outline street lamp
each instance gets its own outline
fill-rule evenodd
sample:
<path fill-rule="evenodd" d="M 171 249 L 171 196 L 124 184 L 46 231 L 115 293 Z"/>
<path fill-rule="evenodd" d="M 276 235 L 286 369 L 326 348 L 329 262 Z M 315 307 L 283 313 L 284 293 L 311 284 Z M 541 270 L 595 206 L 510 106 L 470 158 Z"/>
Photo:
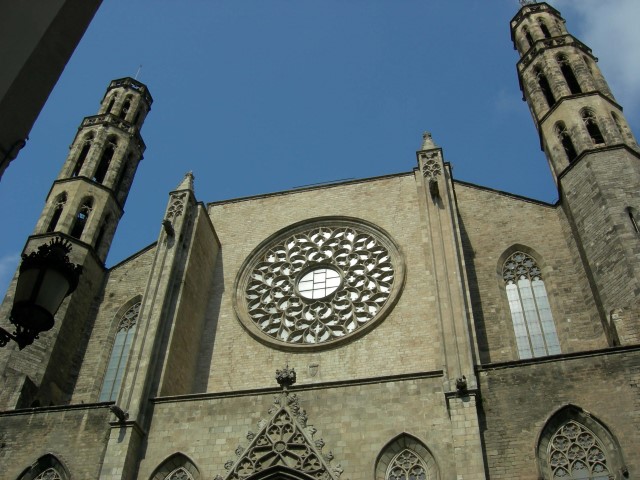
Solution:
<path fill-rule="evenodd" d="M 11 340 L 16 341 L 20 350 L 33 343 L 40 333 L 51 329 L 54 325 L 54 316 L 65 297 L 74 291 L 77 286 L 82 267 L 71 263 L 68 255 L 71 251 L 71 244 L 63 239 L 56 237 L 47 244 L 39 246 L 37 250 L 27 255 L 23 254 L 10 317 L 10 322 L 16 327 L 13 335 L 0 327 L 0 347 L 4 347 Z"/>

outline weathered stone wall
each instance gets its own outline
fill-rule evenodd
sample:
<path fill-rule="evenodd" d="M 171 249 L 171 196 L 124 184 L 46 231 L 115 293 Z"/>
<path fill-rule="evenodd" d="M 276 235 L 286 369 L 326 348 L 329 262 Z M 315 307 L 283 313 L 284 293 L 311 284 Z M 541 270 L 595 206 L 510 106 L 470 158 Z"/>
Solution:
<path fill-rule="evenodd" d="M 341 477 L 356 480 L 372 479 L 376 459 L 387 443 L 404 432 L 418 438 L 430 451 L 438 465 L 443 480 L 456 480 L 454 446 L 460 448 L 459 454 L 464 455 L 464 445 L 454 443 L 453 434 L 455 426 L 459 432 L 465 430 L 464 421 L 458 425 L 455 418 L 450 417 L 442 390 L 442 378 L 437 375 L 431 378 L 384 380 L 375 383 L 338 385 L 313 389 L 293 389 L 300 399 L 300 408 L 306 411 L 308 423 L 318 429 L 314 439 L 322 438 L 325 444 L 323 453 L 332 452 L 334 456 L 333 465 L 340 464 L 344 471 Z M 225 476 L 224 462 L 237 460 L 236 449 L 239 445 L 245 448 L 250 444 L 245 435 L 250 431 L 257 434 L 259 419 L 270 419 L 269 409 L 277 392 L 273 390 L 219 395 L 206 395 L 193 398 L 179 398 L 156 401 L 146 449 L 137 478 L 146 480 L 162 462 L 176 452 L 180 452 L 192 460 L 200 471 L 200 478 L 212 478 L 218 474 Z M 270 384 L 275 383 L 270 371 Z"/>
<path fill-rule="evenodd" d="M 76 407 L 64 407 L 33 409 L 0 413 L 0 470 L 2 479 L 16 479 L 27 468 L 43 455 L 52 454 L 67 468 L 73 479 L 97 479 L 100 469 L 110 430 L 109 422 L 111 414 L 106 406 L 83 406 Z"/>
<path fill-rule="evenodd" d="M 524 250 L 536 259 L 541 269 L 562 351 L 566 353 L 608 346 L 585 273 L 581 265 L 575 243 L 567 235 L 566 220 L 562 212 L 557 207 L 466 184 L 456 183 L 456 192 L 469 281 L 481 363 L 498 362 L 518 359 L 514 332 L 502 274 L 502 264 L 512 250 Z"/>
<path fill-rule="evenodd" d="M 440 339 L 433 273 L 428 270 L 429 240 L 420 215 L 424 200 L 418 196 L 416 182 L 412 173 L 339 185 L 209 205 L 209 213 L 222 245 L 214 289 L 201 349 L 200 382 L 206 384 L 206 391 L 213 392 L 269 386 L 272 372 L 288 363 L 297 367 L 299 383 L 309 383 L 370 377 L 440 369 Z M 274 233 L 297 222 L 321 216 L 345 216 L 363 219 L 384 229 L 399 246 L 406 261 L 406 281 L 398 302 L 385 320 L 363 337 L 329 350 L 311 353 L 284 352 L 265 346 L 247 333 L 236 317 L 231 300 L 236 276 L 242 263 L 257 245 Z M 313 365 L 317 365 L 317 375 L 311 376 Z M 229 375 L 242 370 L 244 375 Z"/>
<path fill-rule="evenodd" d="M 640 351 L 636 348 L 541 362 L 509 365 L 483 369 L 480 375 L 484 427 L 482 432 L 485 445 L 488 469 L 491 480 L 511 479 L 516 478 L 535 480 L 541 478 L 535 456 L 538 437 L 549 417 L 566 404 L 572 404 L 585 410 L 607 427 L 620 444 L 623 457 L 633 478 L 640 469 L 640 431 L 638 427 L 640 420 Z M 549 478 L 548 472 L 542 472 Z"/>
<path fill-rule="evenodd" d="M 92 313 L 95 317 L 94 327 L 88 345 L 72 398 L 72 403 L 88 403 L 97 401 L 107 367 L 115 337 L 117 325 L 120 319 L 118 314 L 125 304 L 134 298 L 143 294 L 156 249 L 151 246 L 114 267 L 108 272 L 104 287 L 101 293 L 95 301 Z"/>

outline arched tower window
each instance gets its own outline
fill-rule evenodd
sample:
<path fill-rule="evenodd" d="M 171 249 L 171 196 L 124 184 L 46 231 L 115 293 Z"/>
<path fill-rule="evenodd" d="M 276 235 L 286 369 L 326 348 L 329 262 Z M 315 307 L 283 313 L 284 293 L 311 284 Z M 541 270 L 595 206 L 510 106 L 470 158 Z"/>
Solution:
<path fill-rule="evenodd" d="M 68 471 L 62 463 L 53 455 L 47 454 L 40 458 L 20 475 L 19 480 L 68 480 L 70 476 Z"/>
<path fill-rule="evenodd" d="M 607 428 L 603 425 L 592 415 L 575 406 L 570 405 L 563 408 L 551 417 L 541 432 L 537 449 L 537 453 L 542 475 L 545 480 L 608 480 L 614 478 L 623 466 L 618 443 Z"/>
<path fill-rule="evenodd" d="M 556 59 L 559 64 L 564 78 L 571 93 L 572 94 L 576 94 L 583 93 L 569 62 L 566 56 L 562 55 L 558 55 Z"/>
<path fill-rule="evenodd" d="M 559 342 L 553 320 L 545 286 L 540 269 L 533 257 L 521 251 L 516 251 L 507 258 L 503 265 L 502 273 L 509 304 L 519 357 L 523 359 L 557 354 L 561 353 Z"/>
<path fill-rule="evenodd" d="M 119 321 L 114 344 L 100 394 L 99 401 L 115 401 L 119 392 L 123 376 L 127 363 L 131 346 L 135 332 L 141 303 L 137 302 L 130 307 L 122 316 Z"/>
<path fill-rule="evenodd" d="M 73 227 L 71 231 L 71 236 L 75 238 L 80 239 L 85 227 L 89 216 L 93 207 L 93 200 L 89 197 L 83 204 L 78 211 L 76 215 L 75 221 Z"/>
<path fill-rule="evenodd" d="M 131 106 L 131 97 L 127 97 L 124 102 L 120 113 L 120 118 L 124 119 L 126 116 Z"/>
<path fill-rule="evenodd" d="M 115 138 L 111 138 L 107 144 L 104 150 L 94 176 L 93 180 L 99 183 L 103 182 L 114 154 L 117 147 L 117 142 Z"/>
<path fill-rule="evenodd" d="M 84 143 L 81 150 L 75 165 L 72 173 L 72 177 L 75 177 L 79 175 L 88 154 L 91 147 L 92 142 L 93 138 L 93 135 L 88 135 Z"/>
<path fill-rule="evenodd" d="M 527 27 L 525 25 L 522 30 L 523 32 L 524 37 L 526 40 L 528 45 L 526 46 L 529 48 L 533 46 L 534 42 L 534 41 Z"/>
<path fill-rule="evenodd" d="M 583 109 L 581 113 L 582 118 L 589 135 L 594 145 L 600 145 L 605 143 L 603 136 L 597 122 L 595 115 L 592 110 L 587 109 Z"/>
<path fill-rule="evenodd" d="M 401 434 L 385 446 L 378 456 L 375 469 L 375 480 L 435 480 L 439 477 L 438 472 L 438 468 L 434 458 L 425 445 L 416 438 L 408 434 Z"/>
<path fill-rule="evenodd" d="M 577 158 L 577 154 L 573 143 L 570 135 L 564 123 L 562 122 L 558 122 L 555 127 L 557 137 L 560 141 L 567 156 L 568 161 L 571 163 Z"/>
<path fill-rule="evenodd" d="M 548 81 L 546 77 L 539 66 L 534 69 L 535 78 L 537 78 L 538 84 L 542 92 L 545 97 L 547 103 L 550 108 L 555 105 L 555 98 L 551 89 Z"/>
<path fill-rule="evenodd" d="M 551 35 L 549 30 L 546 24 L 542 18 L 540 18 L 539 20 L 538 18 L 538 23 L 544 37 L 545 38 L 551 38 Z"/>
<path fill-rule="evenodd" d="M 54 211 L 46 231 L 47 233 L 55 231 L 56 228 L 67 200 L 67 194 L 63 192 L 63 193 L 58 196 L 55 201 Z"/>
<path fill-rule="evenodd" d="M 95 249 L 98 250 L 101 246 L 103 239 L 111 219 L 110 215 L 107 215 L 100 228 L 95 244 Z"/>
<path fill-rule="evenodd" d="M 105 112 L 105 114 L 109 114 L 111 111 L 114 105 L 117 95 L 118 94 L 114 94 L 111 98 L 111 99 L 109 103 Z"/>

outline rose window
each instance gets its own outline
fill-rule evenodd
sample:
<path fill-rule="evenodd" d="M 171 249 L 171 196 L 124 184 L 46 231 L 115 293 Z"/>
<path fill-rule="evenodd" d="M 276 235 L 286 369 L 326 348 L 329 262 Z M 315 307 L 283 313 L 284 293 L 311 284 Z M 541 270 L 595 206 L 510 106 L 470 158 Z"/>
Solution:
<path fill-rule="evenodd" d="M 314 347 L 328 345 L 354 335 L 363 334 L 383 318 L 394 303 L 404 278 L 404 267 L 398 248 L 386 233 L 365 222 L 345 219 L 324 219 L 292 227 L 262 243 L 246 262 L 238 276 L 234 301 L 239 318 L 245 327 L 258 338 L 279 347 Z"/>

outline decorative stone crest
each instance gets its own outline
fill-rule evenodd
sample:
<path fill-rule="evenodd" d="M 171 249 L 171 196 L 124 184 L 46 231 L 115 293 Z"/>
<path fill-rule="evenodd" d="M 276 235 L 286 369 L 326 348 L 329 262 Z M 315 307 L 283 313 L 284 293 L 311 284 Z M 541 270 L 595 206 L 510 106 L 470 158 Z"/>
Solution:
<path fill-rule="evenodd" d="M 173 219 L 178 217 L 182 215 L 184 209 L 185 199 L 187 194 L 184 192 L 180 193 L 176 193 L 171 195 L 170 204 L 165 219 Z"/>
<path fill-rule="evenodd" d="M 441 165 L 439 161 L 438 154 L 435 152 L 429 155 L 428 154 L 420 155 L 423 160 L 422 171 L 424 177 L 430 179 L 434 179 L 438 176 L 442 174 L 442 170 Z"/>
<path fill-rule="evenodd" d="M 296 373 L 294 368 L 289 369 L 288 364 L 284 369 L 280 370 L 276 370 L 276 379 L 278 383 L 282 388 L 286 390 L 291 386 L 296 383 Z"/>
<path fill-rule="evenodd" d="M 320 439 L 314 440 L 315 428 L 306 425 L 306 412 L 300 408 L 298 396 L 285 390 L 282 394 L 275 397 L 270 420 L 260 422 L 258 434 L 246 435 L 250 442 L 246 448 L 239 446 L 236 452 L 239 456 L 238 460 L 225 462 L 225 469 L 229 471 L 222 480 L 240 480 L 271 467 L 283 466 L 299 471 L 319 480 L 338 480 L 343 470 L 339 464 L 334 466 L 330 464 L 333 458 L 332 452 L 323 454 L 324 441 Z M 287 373 L 284 377 L 289 379 L 291 374 Z M 278 370 L 277 378 L 283 370 Z M 287 372 L 294 371 L 286 367 Z"/>
<path fill-rule="evenodd" d="M 367 223 L 353 220 L 329 218 L 299 225 L 276 235 L 259 246 L 245 263 L 238 276 L 234 296 L 235 309 L 241 322 L 257 338 L 278 347 L 311 348 L 334 343 L 353 335 L 365 333 L 387 314 L 396 299 L 404 279 L 404 265 L 397 246 L 384 232 Z"/>

